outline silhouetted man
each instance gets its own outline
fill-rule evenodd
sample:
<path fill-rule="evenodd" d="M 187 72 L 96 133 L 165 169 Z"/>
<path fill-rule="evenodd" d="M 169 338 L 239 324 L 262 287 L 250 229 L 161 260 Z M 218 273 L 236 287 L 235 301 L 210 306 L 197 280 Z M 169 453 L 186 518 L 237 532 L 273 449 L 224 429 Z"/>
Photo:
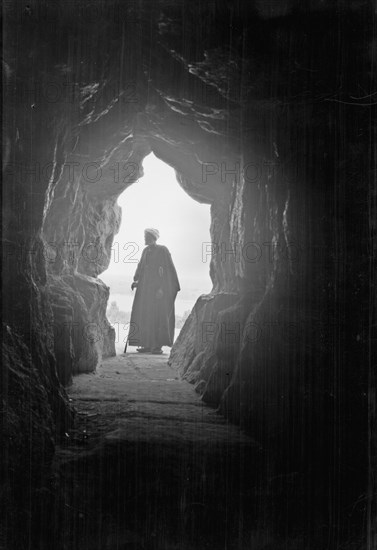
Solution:
<path fill-rule="evenodd" d="M 136 287 L 136 292 L 131 313 L 130 328 L 128 339 L 128 344 L 140 346 L 136 351 L 143 353 L 162 354 L 161 346 L 172 346 L 174 338 L 175 320 L 174 302 L 180 287 L 176 271 L 169 250 L 164 246 L 155 244 L 160 235 L 157 229 L 147 228 L 144 233 L 146 247 L 143 252 L 134 276 L 134 281 L 131 286 L 132 291 Z"/>

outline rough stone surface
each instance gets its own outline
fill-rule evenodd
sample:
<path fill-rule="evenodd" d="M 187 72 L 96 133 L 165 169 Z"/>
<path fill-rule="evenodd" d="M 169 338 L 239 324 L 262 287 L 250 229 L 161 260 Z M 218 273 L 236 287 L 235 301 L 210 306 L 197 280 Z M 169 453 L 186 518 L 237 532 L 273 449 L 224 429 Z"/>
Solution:
<path fill-rule="evenodd" d="M 1 449 L 1 485 L 2 489 L 1 500 L 2 521 L 0 531 L 0 545 L 4 544 L 3 548 L 26 548 L 29 542 L 29 536 L 38 515 L 41 497 L 50 473 L 57 433 L 63 429 L 69 429 L 71 422 L 71 414 L 67 406 L 65 392 L 58 385 L 57 380 L 49 379 L 40 367 L 40 363 L 32 355 L 23 338 L 4 323 L 2 337 L 2 392 L 1 415 L 2 440 Z"/>
<path fill-rule="evenodd" d="M 104 356 L 114 355 L 114 334 L 105 318 L 108 290 L 99 277 L 109 264 L 111 246 L 122 216 L 115 199 L 142 174 L 142 159 L 151 152 L 176 170 L 178 184 L 195 200 L 211 204 L 211 238 L 216 248 L 211 263 L 212 293 L 197 303 L 173 349 L 171 362 L 198 390 L 201 396 L 271 449 L 271 463 L 284 464 L 286 472 L 310 472 L 313 486 L 322 488 L 323 502 L 317 503 L 324 524 L 335 524 L 366 490 L 371 450 L 368 442 L 368 418 L 375 409 L 371 352 L 374 242 L 370 239 L 375 227 L 375 190 L 372 184 L 374 120 L 372 116 L 375 66 L 372 4 L 366 1 L 338 2 L 323 1 L 179 2 L 78 2 L 73 11 L 72 3 L 33 1 L 6 5 L 5 88 L 4 138 L 3 267 L 4 321 L 16 338 L 8 342 L 8 350 L 38 373 L 27 380 L 9 377 L 8 396 L 30 389 L 28 402 L 33 415 L 43 401 L 46 413 L 40 433 L 48 445 L 50 429 L 64 424 L 69 408 L 60 384 L 69 384 L 74 373 L 96 370 Z M 232 330 L 239 324 L 239 337 L 216 330 L 211 343 L 201 341 L 204 322 Z M 366 498 L 368 519 L 373 516 L 370 492 Z M 231 247 L 240 253 L 236 260 L 229 252 Z"/>
<path fill-rule="evenodd" d="M 280 546 L 279 540 L 272 532 L 271 524 L 273 515 L 268 505 L 271 489 L 266 479 L 261 479 L 262 448 L 258 443 L 201 401 L 191 386 L 180 379 L 174 368 L 167 364 L 167 356 L 128 354 L 105 360 L 96 372 L 77 376 L 68 391 L 77 412 L 75 428 L 57 450 L 54 467 L 62 486 L 66 488 L 63 539 L 59 541 L 60 547 L 116 550 L 122 544 L 138 548 L 203 548 L 220 549 L 226 544 L 231 548 L 247 548 L 256 539 Z M 264 499 L 267 524 L 263 531 L 257 532 L 252 516 L 256 503 Z M 58 518 L 59 499 L 51 503 L 52 515 Z M 48 523 L 51 537 L 56 529 L 53 521 Z M 246 477 L 241 464 L 251 464 Z M 48 545 L 48 536 L 41 540 Z M 296 544 L 303 542 L 300 534 Z M 241 489 L 247 478 L 249 483 Z M 72 529 L 78 520 L 78 528 Z"/>

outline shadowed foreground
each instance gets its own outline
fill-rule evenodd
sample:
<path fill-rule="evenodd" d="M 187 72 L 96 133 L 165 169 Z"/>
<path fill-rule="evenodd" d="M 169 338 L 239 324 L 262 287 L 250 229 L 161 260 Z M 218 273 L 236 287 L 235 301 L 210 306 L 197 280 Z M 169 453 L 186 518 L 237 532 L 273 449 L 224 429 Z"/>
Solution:
<path fill-rule="evenodd" d="M 4 116 L 3 276 L 2 463 L 0 486 L 0 550 L 172 549 L 374 550 L 376 544 L 375 345 L 375 146 L 376 9 L 370 1 L 293 0 L 205 2 L 177 1 L 28 0 L 6 3 L 5 15 Z M 122 216 L 117 197 L 143 176 L 143 160 L 151 153 L 174 169 L 179 186 L 195 201 L 211 206 L 210 241 L 214 246 L 209 266 L 212 288 L 209 294 L 199 297 L 171 351 L 172 366 L 202 393 L 202 400 L 215 408 L 204 408 L 189 386 L 177 381 L 162 359 L 133 357 L 102 360 L 115 355 L 115 331 L 105 316 L 110 289 L 100 278 L 110 264 Z M 79 412 L 74 428 L 65 389 L 75 378 L 70 397 Z M 258 441 L 262 450 L 215 413 L 215 409 Z M 191 246 L 189 224 L 183 249 Z"/>
<path fill-rule="evenodd" d="M 33 497 L 28 527 L 31 537 L 29 541 L 24 537 L 19 549 L 58 550 L 288 550 L 324 549 L 361 550 L 363 546 L 352 526 L 355 521 L 357 505 L 348 514 L 348 528 L 337 523 L 325 524 L 320 514 L 313 514 L 312 501 L 319 508 L 323 500 L 320 482 L 316 497 L 309 479 L 300 471 L 286 471 L 286 463 L 280 459 L 280 450 L 263 447 L 203 402 L 188 383 L 178 378 L 177 371 L 167 364 L 167 355 L 155 356 L 130 353 L 105 360 L 95 373 L 77 375 L 67 393 L 76 412 L 74 426 L 68 431 L 56 450 L 52 472 L 46 471 L 42 486 Z"/>
<path fill-rule="evenodd" d="M 78 414 L 76 425 L 65 446 L 59 448 L 56 458 L 56 470 L 64 481 L 65 513 L 58 530 L 64 534 L 61 547 L 74 549 L 177 548 L 228 548 L 249 547 L 251 532 L 257 528 L 253 519 L 258 503 L 255 472 L 261 465 L 261 449 L 253 440 L 201 402 L 190 385 L 178 379 L 175 371 L 167 365 L 167 356 L 154 356 L 133 353 L 106 360 L 96 373 L 76 376 L 69 393 Z M 258 535 L 262 548 L 268 541 L 268 532 Z"/>

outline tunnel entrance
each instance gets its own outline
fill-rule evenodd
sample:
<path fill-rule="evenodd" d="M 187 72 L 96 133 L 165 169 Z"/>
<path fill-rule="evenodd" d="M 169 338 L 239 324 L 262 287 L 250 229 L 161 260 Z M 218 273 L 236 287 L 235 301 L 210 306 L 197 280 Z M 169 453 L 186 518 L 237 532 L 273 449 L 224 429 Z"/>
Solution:
<path fill-rule="evenodd" d="M 128 188 L 118 197 L 117 202 L 122 210 L 122 221 L 111 248 L 111 260 L 108 269 L 99 276 L 110 288 L 110 293 L 107 310 L 107 317 L 115 330 L 115 347 L 117 354 L 123 352 L 126 343 L 134 294 L 130 288 L 131 283 L 144 246 L 144 227 L 157 227 L 160 232 L 159 244 L 167 246 L 171 253 L 179 278 L 181 289 L 175 301 L 175 339 L 199 296 L 211 292 L 212 284 L 209 274 L 210 256 L 207 249 L 210 242 L 210 205 L 201 204 L 189 197 L 178 184 L 174 170 L 151 153 L 143 161 L 143 176 Z M 169 348 L 165 347 L 163 352 L 168 354 Z M 134 351 L 135 347 L 130 345 L 129 350 Z"/>
<path fill-rule="evenodd" d="M 182 541 L 208 529 L 212 536 L 190 548 L 282 548 L 297 536 L 305 537 L 291 548 L 358 548 L 374 541 L 371 525 L 375 477 L 370 460 L 375 454 L 370 432 L 374 404 L 371 336 L 374 332 L 372 242 L 375 207 L 373 137 L 375 24 L 367 1 L 333 2 L 235 2 L 99 1 L 57 2 L 7 3 L 7 47 L 5 52 L 4 197 L 3 339 L 5 406 L 5 522 L 19 548 L 29 548 L 32 531 L 43 533 L 45 545 L 33 544 L 39 550 L 137 548 L 137 542 L 102 540 L 107 521 L 122 525 L 137 510 L 129 529 L 149 536 L 138 545 L 145 550 L 184 548 L 177 539 L 155 531 L 159 525 L 181 526 Z M 139 165 L 151 153 L 175 169 L 178 182 L 191 198 L 211 206 L 210 240 L 218 249 L 210 264 L 211 292 L 198 298 L 164 365 L 194 385 L 202 400 L 185 384 L 196 398 L 191 404 L 194 418 L 204 401 L 223 414 L 224 445 L 212 444 L 213 409 L 209 410 L 206 434 L 198 423 L 191 446 L 178 432 L 176 447 L 164 437 L 171 432 L 152 408 L 138 405 L 128 391 L 138 383 L 146 393 L 147 367 L 139 381 L 129 378 L 120 396 L 114 394 L 109 416 L 121 419 L 122 446 L 110 429 L 101 452 L 79 457 L 80 468 L 64 446 L 77 438 L 72 428 L 72 403 L 66 395 L 79 380 L 96 380 L 86 385 L 83 403 L 95 402 L 101 409 L 80 416 L 100 421 L 110 401 L 97 396 L 95 383 L 109 384 L 103 363 L 131 361 L 130 357 L 115 357 L 115 332 L 105 317 L 110 295 L 106 279 L 120 220 L 118 198 L 127 188 L 125 197 L 142 185 L 118 178 L 119 164 Z M 239 424 L 264 450 L 229 452 L 226 433 L 231 423 Z M 151 440 L 139 445 L 141 430 L 127 430 L 137 414 L 141 424 L 151 418 Z M 174 420 L 182 411 L 180 398 L 160 413 Z M 63 442 L 60 472 L 50 470 L 60 438 Z M 254 530 L 285 538 L 282 542 L 252 537 Z M 77 536 L 76 525 L 82 536 L 96 534 L 86 545 Z M 82 491 L 76 489 L 75 470 L 83 477 Z M 125 374 L 117 366 L 113 374 L 116 382 Z M 59 542 L 56 535 L 63 531 L 73 536 Z M 87 433 L 77 442 L 81 450 L 88 441 Z M 118 252 L 133 255 L 134 248 L 122 249 L 129 236 Z M 160 237 L 170 249 L 169 231 Z M 220 530 L 218 546 L 210 540 Z M 182 430 L 191 428 L 182 415 Z M 127 274 L 121 284 L 130 289 Z M 100 510 L 109 510 L 110 520 Z"/>

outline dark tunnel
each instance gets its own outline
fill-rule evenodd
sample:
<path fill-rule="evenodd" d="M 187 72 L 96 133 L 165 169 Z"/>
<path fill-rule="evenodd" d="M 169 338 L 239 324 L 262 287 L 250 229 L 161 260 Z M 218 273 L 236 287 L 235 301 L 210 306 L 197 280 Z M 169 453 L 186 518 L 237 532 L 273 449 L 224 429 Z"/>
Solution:
<path fill-rule="evenodd" d="M 375 339 L 376 218 L 375 157 L 376 39 L 373 1 L 290 0 L 209 2 L 156 0 L 51 2 L 22 0 L 4 3 L 3 221 L 2 516 L 0 548 L 9 549 L 248 549 L 372 550 L 376 545 L 375 452 L 375 375 L 373 359 Z M 110 263 L 111 248 L 122 217 L 116 198 L 142 175 L 142 161 L 151 152 L 176 171 L 177 182 L 195 201 L 210 204 L 212 255 L 209 269 L 213 290 L 199 297 L 172 348 L 167 364 L 227 426 L 236 426 L 254 442 L 247 450 L 233 442 L 203 447 L 204 443 L 141 441 L 75 451 L 70 441 L 79 416 L 68 391 L 78 374 L 95 372 L 104 361 L 115 357 L 114 330 L 105 316 L 110 290 L 100 278 Z M 123 539 L 116 537 L 122 523 Z"/>

